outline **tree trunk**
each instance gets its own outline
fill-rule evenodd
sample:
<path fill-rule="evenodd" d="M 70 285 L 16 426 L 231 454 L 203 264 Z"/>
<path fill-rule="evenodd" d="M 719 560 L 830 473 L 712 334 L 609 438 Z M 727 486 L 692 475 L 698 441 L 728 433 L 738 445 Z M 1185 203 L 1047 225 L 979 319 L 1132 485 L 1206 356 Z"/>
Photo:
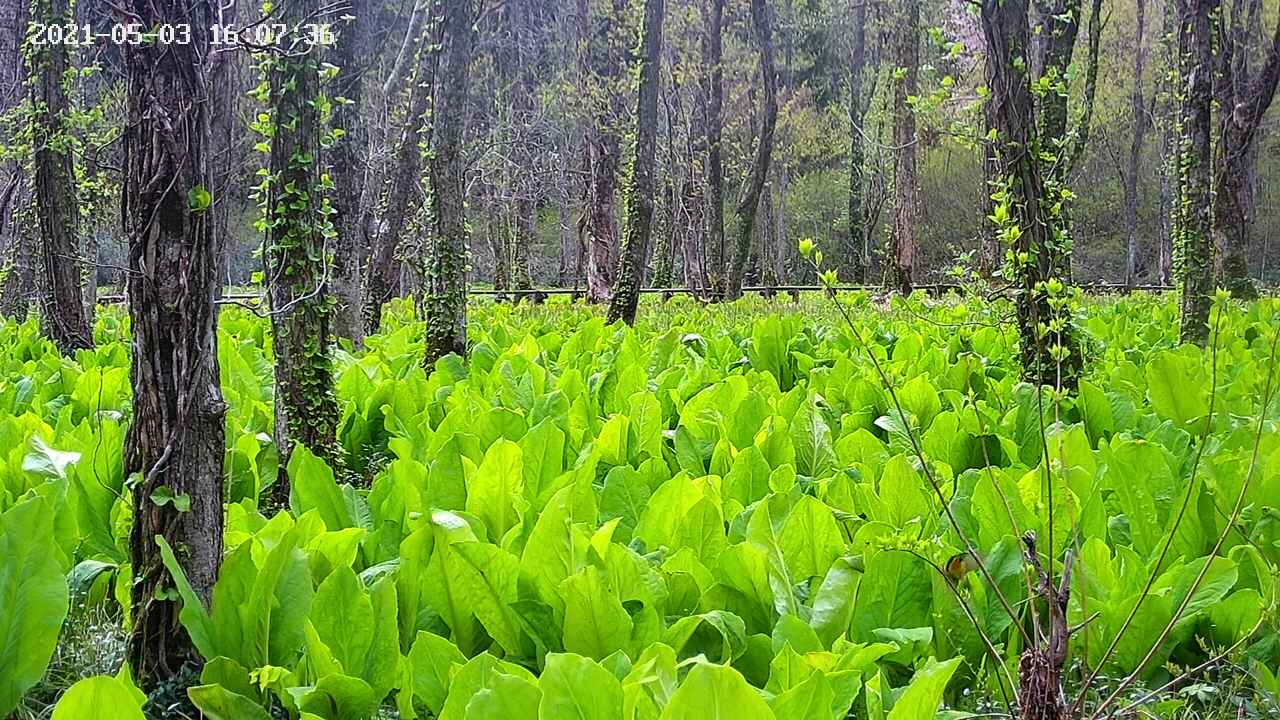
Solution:
<path fill-rule="evenodd" d="M 426 351 L 424 362 L 429 367 L 450 352 L 465 357 L 467 350 L 467 275 L 468 230 L 465 213 L 465 166 L 464 145 L 471 64 L 475 41 L 474 23 L 476 18 L 475 0 L 444 0 L 443 44 L 439 101 L 435 110 L 436 129 L 433 140 L 433 159 L 430 172 L 434 229 L 434 242 L 428 265 L 428 287 L 424 297 L 426 325 Z"/>
<path fill-rule="evenodd" d="M 1182 277 L 1181 336 L 1183 341 L 1203 345 L 1207 344 L 1209 333 L 1208 321 L 1214 287 L 1212 238 L 1211 131 L 1213 57 L 1212 52 L 1212 18 L 1219 0 L 1177 0 L 1179 16 L 1179 68 L 1181 105 L 1180 198 L 1179 247 Z"/>
<path fill-rule="evenodd" d="M 512 79 L 507 93 L 509 117 L 508 126 L 512 143 L 509 162 L 508 187 L 513 197 L 514 231 L 510 239 L 510 253 L 513 285 L 516 290 L 528 290 L 533 287 L 528 260 L 536 245 L 536 214 L 541 196 L 541 179 L 536 176 L 536 153 L 540 143 L 537 133 L 537 114 L 536 99 L 538 62 L 535 5 L 531 0 L 516 0 L 504 6 L 504 24 L 509 32 L 495 53 L 498 72 L 502 77 Z M 516 301 L 535 299 L 528 295 L 515 295 Z"/>
<path fill-rule="evenodd" d="M 1236 296 L 1247 299 L 1257 298 L 1257 291 L 1248 273 L 1249 237 L 1253 219 L 1248 194 L 1249 176 L 1254 160 L 1253 149 L 1261 121 L 1274 98 L 1280 79 L 1280 19 L 1278 19 L 1271 46 L 1266 50 L 1263 64 L 1254 78 L 1246 78 L 1247 64 L 1231 56 L 1245 54 L 1243 20 L 1236 16 L 1231 20 L 1232 28 L 1219 32 L 1220 52 L 1225 59 L 1219 66 L 1218 85 L 1227 90 L 1217 103 L 1222 108 L 1217 145 L 1218 154 L 1213 189 L 1212 234 L 1215 247 L 1220 257 L 1224 286 Z"/>
<path fill-rule="evenodd" d="M 131 536 L 133 626 L 127 658 L 142 688 L 153 689 L 177 676 L 185 663 L 199 660 L 178 617 L 178 604 L 164 592 L 175 585 L 162 563 L 155 537 L 165 537 L 196 593 L 208 604 L 221 561 L 223 537 L 224 402 L 220 391 L 217 344 L 218 255 L 222 249 L 200 195 L 211 185 L 209 80 L 210 28 L 214 20 L 209 3 L 174 0 L 130 0 L 126 10 L 145 27 L 186 24 L 191 28 L 191 43 L 165 45 L 159 42 L 123 46 L 126 69 L 128 114 L 124 138 L 125 178 L 122 219 L 128 243 L 127 289 L 132 330 L 133 417 L 125 444 L 124 473 L 140 479 L 133 491 L 133 521 Z M 162 504 L 152 500 L 162 487 L 189 501 L 189 509 L 179 513 L 175 501 Z"/>
<path fill-rule="evenodd" d="M 706 200 L 701 194 L 702 185 L 692 175 L 684 179 L 681 206 L 683 210 L 682 218 L 687 218 L 687 224 L 682 232 L 682 238 L 679 249 L 682 257 L 683 278 L 685 285 L 693 290 L 699 298 L 707 298 L 712 292 L 706 267 L 705 248 L 702 239 L 705 233 L 707 219 Z"/>
<path fill-rule="evenodd" d="M 751 15 L 760 57 L 760 64 L 763 93 L 759 133 L 756 151 L 744 195 L 737 208 L 738 233 L 730 264 L 726 287 L 726 299 L 733 300 L 740 297 L 757 217 L 758 206 L 769 174 L 777 115 L 777 81 L 774 65 L 771 18 L 767 0 L 751 0 Z"/>
<path fill-rule="evenodd" d="M 777 263 L 778 254 L 778 246 L 775 181 L 766 181 L 760 202 L 760 221 L 757 225 L 757 239 L 759 246 L 757 261 L 759 285 L 768 288 L 765 292 L 766 296 L 772 296 L 780 280 Z"/>
<path fill-rule="evenodd" d="M 0 315 L 18 320 L 26 316 L 31 288 L 29 263 L 23 262 L 31 243 L 24 243 L 20 228 L 29 224 L 19 221 L 24 209 L 29 207 L 31 190 L 29 180 L 18 158 L 0 162 Z M 0 0 L 0 115 L 7 114 L 20 104 L 25 93 L 25 64 L 21 47 L 27 26 L 28 3 L 23 0 Z"/>
<path fill-rule="evenodd" d="M 608 302 L 614 291 L 615 275 L 618 265 L 618 216 L 616 195 L 621 153 L 621 135 L 619 127 L 623 113 L 620 85 L 624 82 L 623 64 L 626 49 L 620 41 L 621 30 L 627 11 L 627 0 L 613 0 L 612 7 L 599 25 L 589 43 L 587 75 L 593 78 L 599 90 L 597 105 L 586 140 L 590 181 L 587 189 L 585 227 L 587 242 L 587 298 L 592 303 Z"/>
<path fill-rule="evenodd" d="M 399 270 L 396 259 L 406 228 L 417 213 L 424 199 L 422 188 L 422 146 L 430 144 L 433 125 L 438 121 L 438 114 L 433 113 L 432 102 L 439 55 L 438 47 L 439 5 L 444 0 L 428 0 L 429 14 L 419 43 L 417 68 L 411 82 L 407 113 L 390 178 L 383 227 L 374 243 L 365 272 L 364 303 L 365 330 L 371 333 L 379 330 L 382 306 L 391 299 L 395 291 Z"/>
<path fill-rule="evenodd" d="M 339 33 L 333 61 L 338 67 L 334 91 L 343 101 L 334 105 L 333 124 L 345 133 L 333 146 L 331 174 L 335 185 L 333 196 L 335 240 L 333 278 L 335 304 L 332 327 L 336 336 L 348 339 L 358 348 L 363 344 L 365 326 L 362 317 L 362 284 L 361 249 L 365 242 L 361 219 L 361 195 L 366 178 L 363 155 L 367 147 L 367 135 L 362 118 L 363 98 L 362 88 L 365 69 L 371 62 L 371 8 L 368 0 L 351 0 L 346 13 L 350 18 L 338 27 Z"/>
<path fill-rule="evenodd" d="M 239 52 L 215 52 L 210 59 L 209 75 L 211 84 L 211 171 L 213 179 L 211 211 L 215 237 L 225 244 L 231 234 L 232 210 L 239 205 L 231 199 L 239 196 L 245 183 L 240 175 L 243 159 L 242 148 L 246 129 L 241 125 L 238 111 L 245 93 L 240 68 L 243 54 Z M 215 4 L 212 11 L 216 26 L 228 26 L 238 24 L 238 0 L 223 0 Z M 223 252 L 218 258 L 217 283 L 220 295 L 230 283 L 230 253 Z"/>
<path fill-rule="evenodd" d="M 844 267 L 848 281 L 855 283 L 865 283 L 867 264 L 864 249 L 866 244 L 864 208 L 865 162 L 864 121 L 869 102 L 864 96 L 864 74 L 866 63 L 866 3 L 856 1 L 851 28 L 853 34 L 849 81 L 850 154 L 849 158 L 848 220 L 845 246 L 840 254 L 844 259 Z"/>
<path fill-rule="evenodd" d="M 561 188 L 558 197 L 558 210 L 560 233 L 560 254 L 558 272 L 559 283 L 563 287 L 575 286 L 578 280 L 576 276 L 576 270 L 580 263 L 578 238 L 571 218 L 572 214 L 571 205 L 571 188 L 566 186 L 571 181 L 566 177 L 562 175 L 560 179 Z"/>
<path fill-rule="evenodd" d="M 627 197 L 627 234 L 622 250 L 617 282 L 608 314 L 610 324 L 620 319 L 630 325 L 634 325 L 640 290 L 644 277 L 645 265 L 652 234 L 655 199 L 656 134 L 659 123 L 658 110 L 658 97 L 661 81 L 661 60 L 663 41 L 664 0 L 645 0 L 640 52 L 639 86 L 636 119 L 636 141 L 631 183 Z"/>
<path fill-rule="evenodd" d="M 1055 277 L 1055 254 L 1052 248 L 1062 220 L 1054 215 L 1054 198 L 1048 196 L 1040 157 L 1042 141 L 1036 135 L 1034 99 L 1027 74 L 1014 63 L 1028 56 L 1027 0 L 982 0 L 982 21 L 987 48 L 988 76 L 992 81 L 992 117 L 996 130 L 1000 164 L 1008 174 L 1001 194 L 1012 226 L 1020 232 L 1012 233 L 1014 257 L 1026 257 L 1015 266 L 1016 306 L 1023 373 L 1028 382 L 1060 388 L 1074 386 L 1081 366 L 1080 352 L 1074 337 L 1069 304 L 1051 295 L 1048 285 L 1062 279 Z M 1062 667 L 1050 668 L 1055 678 L 1060 680 Z"/>
<path fill-rule="evenodd" d="M 704 49 L 704 64 L 709 75 L 707 88 L 706 113 L 707 158 L 706 175 L 708 210 L 706 214 L 707 238 L 705 251 L 706 271 L 713 296 L 722 297 L 726 287 L 728 269 L 724 222 L 724 178 L 722 154 L 723 102 L 724 97 L 722 55 L 723 16 L 725 0 L 708 0 L 707 25 Z"/>
<path fill-rule="evenodd" d="M 667 288 L 673 284 L 674 262 L 673 246 L 677 225 L 677 199 L 675 191 L 678 156 L 678 146 L 675 126 L 676 112 L 670 101 L 670 96 L 679 90 L 673 87 L 669 94 L 663 95 L 666 102 L 666 167 L 662 179 L 660 220 L 652 256 L 653 268 L 652 287 Z"/>
<path fill-rule="evenodd" d="M 917 231 L 920 223 L 919 200 L 919 184 L 917 172 L 917 142 L 915 109 L 910 106 L 910 99 L 918 96 L 919 56 L 919 0 L 905 0 L 902 4 L 903 13 L 898 22 L 895 63 L 902 76 L 895 81 L 894 110 L 895 198 L 893 222 L 891 261 L 888 285 L 909 296 L 913 288 L 914 260 L 917 244 Z"/>
<path fill-rule="evenodd" d="M 1124 201 L 1127 244 L 1125 286 L 1131 288 L 1136 284 L 1139 268 L 1138 207 L 1140 164 L 1146 129 L 1148 125 L 1143 85 L 1147 50 L 1145 37 L 1146 17 L 1146 0 L 1136 0 L 1136 18 L 1134 74 L 1131 101 L 1133 120 L 1133 132 L 1128 161 L 1128 168 L 1124 178 Z"/>
<path fill-rule="evenodd" d="M 493 267 L 493 284 L 496 294 L 494 299 L 498 302 L 505 302 L 509 299 L 506 292 L 511 289 L 511 276 L 509 244 L 509 236 L 511 231 L 509 218 L 500 212 L 496 203 L 488 207 L 489 215 L 485 222 L 487 237 L 494 262 Z"/>
<path fill-rule="evenodd" d="M 264 239 L 265 279 L 270 308 L 275 362 L 275 441 L 280 458 L 278 478 L 268 504 L 273 510 L 289 506 L 288 460 L 296 442 L 337 469 L 343 465 L 336 437 L 340 414 L 334 390 L 331 341 L 333 314 L 328 273 L 329 237 L 332 232 L 327 187 L 323 185 L 319 143 L 323 126 L 316 101 L 320 88 L 320 47 L 299 47 L 289 56 L 268 56 L 267 63 L 271 90 L 269 110 L 272 114 L 270 170 L 264 205 L 266 235 Z M 320 13 L 320 0 L 290 0 L 280 21 L 294 28 Z"/>
<path fill-rule="evenodd" d="M 511 244 L 511 272 L 514 290 L 530 290 L 533 286 L 529 265 L 529 256 L 537 241 L 536 229 L 535 202 L 531 196 L 534 191 L 531 177 L 525 184 L 517 190 L 518 194 L 514 210 L 514 231 Z M 516 295 L 516 302 L 530 298 L 525 295 Z"/>
<path fill-rule="evenodd" d="M 1042 150 L 1055 159 L 1044 168 L 1043 179 L 1052 192 L 1058 192 L 1066 187 L 1069 175 L 1088 143 L 1093 112 L 1101 34 L 1101 0 L 1092 0 L 1089 28 L 1089 55 L 1086 63 L 1082 110 L 1073 127 L 1069 121 L 1068 110 L 1072 61 L 1079 34 L 1082 13 L 1081 0 L 1037 0 L 1045 22 L 1036 29 L 1044 50 L 1040 79 L 1049 81 L 1052 89 L 1040 95 L 1040 143 Z M 1068 243 L 1055 242 L 1048 246 L 1049 261 L 1055 275 L 1067 281 L 1072 275 Z M 1069 238 L 1070 220 L 1068 199 L 1064 197 L 1057 212 L 1065 236 Z"/>
<path fill-rule="evenodd" d="M 72 129 L 66 124 L 70 108 L 64 84 L 69 65 L 68 50 L 66 44 L 33 44 L 31 54 L 32 69 L 35 79 L 32 89 L 32 103 L 36 110 L 33 115 L 34 181 L 41 237 L 41 280 L 39 287 L 42 329 L 64 355 L 72 355 L 76 350 L 93 347 L 92 331 L 82 294 L 83 266 L 78 238 L 79 218 L 71 144 Z M 54 24 L 73 23 L 68 0 L 37 0 L 35 16 Z"/>
<path fill-rule="evenodd" d="M 1181 111 L 1177 95 L 1178 82 L 1174 76 L 1178 67 L 1178 47 L 1179 27 L 1178 12 L 1174 2 L 1164 2 L 1162 17 L 1162 39 L 1163 59 L 1171 71 L 1164 74 L 1162 81 L 1161 141 L 1160 208 L 1160 235 L 1158 239 L 1157 265 L 1160 282 L 1167 285 L 1174 281 L 1175 238 L 1180 236 L 1181 160 L 1181 142 L 1177 135 Z"/>
<path fill-rule="evenodd" d="M 679 201 L 676 195 L 674 179 L 669 174 L 663 181 L 661 218 L 652 256 L 653 274 L 651 285 L 656 288 L 671 288 L 674 283 L 674 250 L 677 232 L 686 230 L 677 226 L 677 218 L 679 211 L 677 205 Z"/>

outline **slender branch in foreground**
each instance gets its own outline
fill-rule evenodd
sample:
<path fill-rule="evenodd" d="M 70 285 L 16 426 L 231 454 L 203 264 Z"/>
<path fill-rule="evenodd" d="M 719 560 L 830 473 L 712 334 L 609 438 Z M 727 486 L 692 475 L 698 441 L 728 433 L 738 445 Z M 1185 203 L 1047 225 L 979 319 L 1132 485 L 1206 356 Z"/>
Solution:
<path fill-rule="evenodd" d="M 981 556 L 963 531 L 937 479 L 930 468 L 918 439 L 912 431 L 892 381 L 878 359 L 864 340 L 848 311 L 837 298 L 832 302 L 844 320 L 862 352 L 869 358 L 882 383 L 888 392 L 910 443 L 914 455 L 920 463 L 922 471 L 940 502 L 951 527 L 964 545 L 965 549 L 974 560 L 978 570 L 988 582 L 992 591 L 1026 642 L 1031 643 L 1032 639 L 1018 621 L 1018 615 L 1001 589 Z M 816 272 L 822 273 L 819 263 L 809 259 L 810 263 Z"/>

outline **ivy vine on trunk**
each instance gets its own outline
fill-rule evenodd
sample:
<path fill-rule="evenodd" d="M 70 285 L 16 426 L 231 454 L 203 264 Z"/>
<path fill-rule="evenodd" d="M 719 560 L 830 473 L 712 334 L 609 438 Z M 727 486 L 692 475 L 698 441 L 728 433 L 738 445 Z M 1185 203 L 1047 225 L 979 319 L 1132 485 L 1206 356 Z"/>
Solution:
<path fill-rule="evenodd" d="M 269 170 L 257 193 L 263 209 L 265 284 L 269 301 L 275 363 L 275 441 L 280 458 L 278 478 L 267 504 L 275 508 L 287 507 L 289 499 L 288 459 L 296 443 L 302 445 L 337 469 L 342 464 L 336 437 L 340 414 L 334 390 L 331 341 L 334 301 L 330 293 L 334 232 L 329 195 L 333 184 L 321 161 L 321 146 L 332 144 L 332 137 L 322 140 L 333 105 L 321 90 L 321 47 L 300 36 L 290 35 L 264 55 L 264 102 L 270 110 L 270 121 L 254 126 L 266 136 L 270 154 Z M 298 28 L 321 14 L 321 0 L 293 0 L 283 7 L 282 23 Z"/>

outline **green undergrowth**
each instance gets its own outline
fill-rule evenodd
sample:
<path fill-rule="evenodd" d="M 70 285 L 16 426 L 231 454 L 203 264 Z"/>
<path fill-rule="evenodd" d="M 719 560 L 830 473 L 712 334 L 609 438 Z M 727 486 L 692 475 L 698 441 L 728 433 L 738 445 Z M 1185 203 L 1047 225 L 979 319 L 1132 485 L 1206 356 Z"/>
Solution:
<path fill-rule="evenodd" d="M 1046 610 L 1031 594 L 1022 537 L 1035 532 L 1041 563 L 1058 573 L 1070 556 L 1071 693 L 1096 669 L 1083 710 L 1120 691 L 1110 707 L 1165 718 L 1262 717 L 1275 710 L 1280 643 L 1276 622 L 1280 524 L 1280 400 L 1264 408 L 1280 311 L 1276 300 L 1224 306 L 1216 317 L 1216 351 L 1177 346 L 1176 297 L 1087 299 L 1077 315 L 1088 365 L 1078 393 L 1060 395 L 1020 383 L 1008 305 L 918 296 L 882 307 L 860 293 L 840 297 L 890 379 L 893 396 L 830 300 L 817 293 L 706 307 L 691 299 L 645 300 L 636 329 L 605 325 L 597 310 L 558 299 L 543 305 L 476 304 L 471 319 L 471 356 L 421 368 L 422 329 L 406 303 L 388 307 L 383 332 L 337 354 L 342 472 L 300 449 L 292 456 L 290 508 L 269 518 L 257 511 L 277 477 L 269 323 L 238 307 L 222 314 L 219 354 L 227 409 L 226 557 L 211 608 L 196 601 L 165 545 L 184 624 L 206 663 L 188 698 L 210 718 L 273 718 L 539 718 L 857 718 L 898 720 L 1007 712 L 1026 640 Z M 129 620 L 130 485 L 120 459 L 130 411 L 128 323 L 119 309 L 99 312 L 95 349 L 62 359 L 31 322 L 0 327 L 0 600 L 0 716 L 47 717 L 62 690 L 69 717 L 139 717 L 141 699 L 120 662 Z M 963 561 L 971 547 L 984 571 Z"/>

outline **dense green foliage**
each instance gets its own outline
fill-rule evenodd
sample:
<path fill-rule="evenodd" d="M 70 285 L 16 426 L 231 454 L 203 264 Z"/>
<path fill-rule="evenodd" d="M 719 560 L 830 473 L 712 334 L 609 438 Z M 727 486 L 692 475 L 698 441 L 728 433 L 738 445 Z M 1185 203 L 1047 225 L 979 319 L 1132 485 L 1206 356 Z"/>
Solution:
<path fill-rule="evenodd" d="M 1277 582 L 1280 553 L 1280 403 L 1271 402 L 1280 302 L 1220 307 L 1215 348 L 1177 347 L 1173 299 L 1135 298 L 1086 304 L 1078 319 L 1090 363 L 1077 397 L 1042 395 L 1016 378 L 1017 343 L 1001 305 L 897 298 L 886 311 L 855 295 L 842 299 L 893 382 L 910 430 L 854 336 L 821 297 L 789 303 L 752 300 L 713 309 L 679 301 L 643 309 L 636 329 L 607 325 L 587 307 L 477 307 L 468 362 L 447 356 L 430 373 L 420 366 L 422 326 L 399 304 L 365 352 L 337 357 L 342 475 L 300 447 L 292 454 L 290 511 L 264 518 L 256 504 L 278 478 L 272 434 L 272 357 L 266 321 L 238 309 L 223 314 L 219 353 L 228 413 L 227 554 L 211 607 L 204 608 L 182 581 L 167 594 L 183 603 L 182 620 L 207 664 L 190 698 L 209 718 L 269 718 L 284 707 L 293 718 L 364 718 L 385 702 L 406 718 L 756 718 L 928 718 L 940 704 L 973 707 L 961 688 L 1000 701 L 1034 614 L 1019 537 L 1032 530 L 1055 566 L 1072 555 L 1072 656 L 1091 670 L 1120 636 L 1102 672 L 1113 677 L 1137 672 L 1152 687 L 1224 649 L 1255 674 L 1258 693 L 1275 692 Z M 40 680 L 71 598 L 115 608 L 128 623 L 130 478 L 122 477 L 120 452 L 130 412 L 127 331 L 120 313 L 102 312 L 94 348 L 63 359 L 30 323 L 0 327 L 0 717 Z M 133 708 L 141 702 L 125 672 L 76 685 L 62 703 Z M 968 572 L 953 586 L 944 571 L 969 541 L 990 573 Z M 183 508 L 186 498 L 157 492 L 151 500 Z M 916 436 L 932 471 L 925 475 L 911 447 Z M 1148 662 L 1143 657 L 1167 625 L 1173 629 Z M 54 717 L 97 717 L 61 706 Z"/>

